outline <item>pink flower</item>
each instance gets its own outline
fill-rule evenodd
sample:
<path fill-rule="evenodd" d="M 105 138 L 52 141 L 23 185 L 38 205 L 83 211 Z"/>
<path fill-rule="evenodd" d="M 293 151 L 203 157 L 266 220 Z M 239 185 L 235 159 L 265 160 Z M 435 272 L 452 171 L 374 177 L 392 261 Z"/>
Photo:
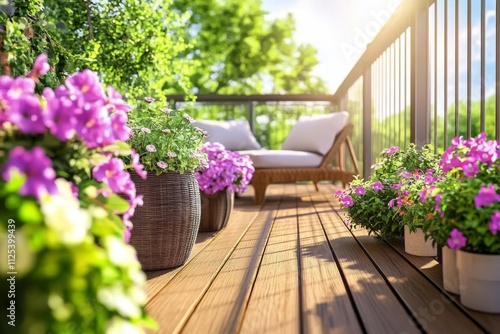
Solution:
<path fill-rule="evenodd" d="M 500 229 L 500 212 L 494 212 L 496 213 L 491 216 L 491 220 L 489 224 L 489 229 L 492 234 L 496 235 Z"/>
<path fill-rule="evenodd" d="M 150 144 L 146 146 L 146 150 L 150 152 L 156 152 L 156 147 L 154 145 Z"/>
<path fill-rule="evenodd" d="M 496 192 L 496 187 L 491 184 L 487 187 L 483 186 L 482 185 L 477 195 L 475 196 L 474 201 L 475 205 L 477 209 L 483 206 L 488 206 L 492 204 L 497 201 L 500 201 L 500 196 Z"/>
<path fill-rule="evenodd" d="M 144 100 L 149 103 L 153 102 L 156 100 L 152 97 L 145 97 Z"/>
<path fill-rule="evenodd" d="M 173 110 L 169 108 L 161 108 L 160 110 L 165 113 L 167 114 L 171 114 L 169 113 L 173 112 Z"/>
<path fill-rule="evenodd" d="M 456 228 L 454 228 L 451 232 L 447 242 L 448 247 L 452 249 L 459 250 L 466 245 L 467 239 L 461 231 Z"/>
<path fill-rule="evenodd" d="M 143 166 L 140 162 L 140 157 L 133 148 L 131 151 L 131 156 L 132 160 L 131 163 L 135 171 L 142 179 L 146 179 L 147 175 L 147 173 L 144 169 L 144 164 Z"/>
<path fill-rule="evenodd" d="M 26 76 L 29 77 L 34 78 L 45 75 L 50 69 L 50 65 L 47 62 L 47 55 L 43 54 L 40 54 L 35 60 L 33 70 Z"/>
<path fill-rule="evenodd" d="M 168 152 L 167 155 L 168 157 L 173 158 L 177 157 L 177 154 L 174 152 Z"/>
<path fill-rule="evenodd" d="M 388 207 L 389 209 L 393 207 L 394 207 L 394 199 L 391 199 L 388 203 Z"/>
<path fill-rule="evenodd" d="M 384 188 L 383 184 L 379 181 L 375 182 L 372 186 L 372 187 L 375 192 L 379 192 L 380 190 L 384 189 Z"/>
<path fill-rule="evenodd" d="M 162 132 L 167 134 L 172 132 L 171 131 L 170 129 L 169 129 L 163 129 Z"/>
<path fill-rule="evenodd" d="M 399 147 L 393 146 L 383 151 L 383 153 L 388 154 L 386 155 L 391 155 L 399 150 Z"/>
<path fill-rule="evenodd" d="M 167 168 L 168 166 L 168 164 L 167 163 L 163 161 L 159 161 L 157 164 L 157 166 L 163 169 Z"/>
<path fill-rule="evenodd" d="M 348 195 L 347 195 L 343 197 L 342 196 L 341 200 L 344 207 L 350 207 L 354 204 L 353 201 L 352 197 Z"/>
<path fill-rule="evenodd" d="M 360 185 L 360 186 L 357 187 L 355 191 L 356 194 L 360 196 L 361 196 L 365 195 L 365 191 L 364 187 Z"/>
<path fill-rule="evenodd" d="M 141 127 L 141 131 L 144 133 L 149 134 L 151 133 L 151 130 L 150 129 L 145 127 Z"/>

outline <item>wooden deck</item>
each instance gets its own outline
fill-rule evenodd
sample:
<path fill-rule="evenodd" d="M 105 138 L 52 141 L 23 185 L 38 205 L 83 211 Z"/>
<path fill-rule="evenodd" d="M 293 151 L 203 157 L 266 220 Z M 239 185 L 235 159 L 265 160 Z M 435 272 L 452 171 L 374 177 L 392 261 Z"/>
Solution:
<path fill-rule="evenodd" d="M 332 185 L 320 184 L 320 193 L 316 192 L 312 185 L 273 185 L 268 188 L 266 203 L 262 206 L 252 205 L 252 189 L 238 198 L 228 226 L 219 233 L 200 233 L 196 244 L 188 263 L 179 268 L 147 273 L 148 310 L 159 326 L 157 333 L 390 333 L 500 333 L 500 316 L 467 310 L 457 302 L 458 296 L 446 293 L 442 288 L 441 266 L 432 258 L 417 257 L 405 254 L 402 239 L 388 243 L 367 235 L 367 231 L 356 229 L 352 233 L 344 226 L 338 204 L 331 194 L 336 190 Z"/>

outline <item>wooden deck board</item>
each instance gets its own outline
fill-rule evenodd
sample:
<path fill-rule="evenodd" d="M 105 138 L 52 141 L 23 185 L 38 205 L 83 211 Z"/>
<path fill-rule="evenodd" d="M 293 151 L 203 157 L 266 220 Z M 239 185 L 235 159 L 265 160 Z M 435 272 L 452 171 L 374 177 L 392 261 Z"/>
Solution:
<path fill-rule="evenodd" d="M 356 241 L 341 219 L 333 209 L 330 202 L 316 205 L 322 220 L 330 243 L 336 255 L 344 273 L 350 290 L 363 322 L 368 333 L 416 333 L 420 332 L 411 317 L 389 287 L 381 274 L 363 249 Z"/>
<path fill-rule="evenodd" d="M 254 286 L 241 329 L 241 333 L 300 333 L 299 301 L 297 245 L 297 215 L 294 201 L 286 201 L 281 203 L 273 225 Z"/>
<path fill-rule="evenodd" d="M 299 220 L 300 251 L 302 274 L 302 290 L 304 330 L 309 333 L 363 333 L 361 329 L 338 267 L 328 243 L 326 241 L 325 234 L 317 213 L 309 198 L 309 202 L 299 202 L 298 208 L 300 213 Z"/>
<path fill-rule="evenodd" d="M 447 294 L 442 288 L 441 266 L 431 257 L 416 257 L 406 254 L 400 240 L 386 242 L 367 235 L 366 230 L 358 229 L 351 231 L 345 227 L 338 212 L 339 206 L 332 194 L 337 187 L 320 183 L 320 192 L 315 192 L 312 184 L 272 185 L 268 188 L 265 205 L 252 205 L 252 189 L 237 198 L 228 226 L 220 232 L 200 234 L 189 260 L 183 267 L 147 273 L 148 311 L 159 325 L 158 333 L 351 333 L 427 333 L 499 333 L 500 315 L 469 311 L 461 305 L 457 296 Z"/>

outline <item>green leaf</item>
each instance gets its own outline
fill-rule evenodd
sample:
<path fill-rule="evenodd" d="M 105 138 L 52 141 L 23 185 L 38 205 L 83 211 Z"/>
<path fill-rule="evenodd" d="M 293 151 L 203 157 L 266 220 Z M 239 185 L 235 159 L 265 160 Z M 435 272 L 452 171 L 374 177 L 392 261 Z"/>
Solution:
<path fill-rule="evenodd" d="M 129 203 L 118 195 L 114 194 L 113 194 L 106 198 L 105 203 L 106 201 L 106 206 L 109 210 L 111 212 L 116 212 L 120 214 L 126 212 L 129 208 L 130 207 Z"/>

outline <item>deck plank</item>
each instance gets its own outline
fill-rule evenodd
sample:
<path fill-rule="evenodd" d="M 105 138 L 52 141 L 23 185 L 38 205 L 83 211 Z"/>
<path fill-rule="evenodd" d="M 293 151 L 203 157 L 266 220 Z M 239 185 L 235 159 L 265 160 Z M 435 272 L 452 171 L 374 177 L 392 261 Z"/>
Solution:
<path fill-rule="evenodd" d="M 483 333 L 461 310 L 461 309 L 452 303 L 432 284 L 409 264 L 401 258 L 400 254 L 396 252 L 383 241 L 368 235 L 368 231 L 361 229 L 353 229 L 353 233 L 369 254 L 390 282 L 393 288 L 400 296 L 404 302 L 412 312 L 421 325 L 423 329 L 429 333 Z"/>
<path fill-rule="evenodd" d="M 284 196 L 273 225 L 260 267 L 242 324 L 240 333 L 285 333 L 289 334 L 300 333 L 298 267 L 297 260 L 297 217 L 296 200 L 292 197 Z M 291 188 L 287 186 L 287 194 Z"/>
<path fill-rule="evenodd" d="M 204 247 L 214 240 L 215 232 L 207 232 L 203 233 L 199 233 L 195 244 L 188 259 L 184 265 L 176 268 L 172 268 L 163 270 L 147 271 L 145 272 L 148 280 L 147 279 L 146 287 L 145 291 L 148 299 L 148 301 L 154 298 L 159 291 L 179 272 L 199 253 L 203 250 Z"/>
<path fill-rule="evenodd" d="M 392 240 L 388 243 L 397 250 L 397 251 L 417 268 L 431 281 L 442 289 L 442 293 L 446 295 L 451 299 L 459 303 L 460 299 L 458 295 L 452 294 L 445 291 L 443 285 L 442 272 L 442 268 L 435 259 L 424 257 L 414 256 L 404 252 L 404 244 L 403 240 Z M 484 326 L 486 330 L 492 333 L 500 332 L 500 318 L 498 315 L 494 314 L 476 311 L 466 308 L 460 304 L 457 304 L 466 312 L 483 326 Z"/>
<path fill-rule="evenodd" d="M 278 201 L 268 200 L 250 228 L 238 245 L 208 290 L 183 329 L 182 333 L 236 333 L 241 322 L 262 256 L 264 248 L 267 242 L 271 228 L 277 212 Z"/>
<path fill-rule="evenodd" d="M 303 313 L 304 331 L 308 333 L 363 333 L 361 328 L 334 258 L 317 213 L 312 204 L 312 199 L 309 195 L 299 202 L 298 209 L 300 213 L 299 218 L 300 254 L 301 260 Z"/>
<path fill-rule="evenodd" d="M 317 202 L 315 205 L 329 239 L 330 244 L 340 264 L 356 306 L 358 310 L 367 333 L 419 333 L 420 331 L 411 317 L 391 290 L 380 273 L 372 262 L 369 256 L 356 241 L 341 219 L 334 210 L 335 203 L 330 195 L 326 195 L 323 203 Z"/>
<path fill-rule="evenodd" d="M 190 317 L 192 312 L 231 253 L 244 234 L 247 228 L 251 225 L 258 214 L 258 210 L 250 210 L 244 211 L 238 210 L 234 210 L 230 221 L 224 230 L 221 231 L 213 241 L 209 244 L 195 257 L 174 277 L 163 288 L 146 306 L 147 310 L 153 318 L 158 322 L 162 333 L 174 333 L 181 330 L 186 320 Z"/>

